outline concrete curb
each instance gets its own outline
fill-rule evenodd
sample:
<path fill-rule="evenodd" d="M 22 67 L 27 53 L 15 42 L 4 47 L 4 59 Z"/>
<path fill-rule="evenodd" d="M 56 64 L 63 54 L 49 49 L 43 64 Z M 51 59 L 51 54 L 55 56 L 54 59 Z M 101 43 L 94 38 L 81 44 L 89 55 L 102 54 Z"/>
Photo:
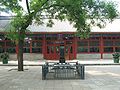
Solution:
<path fill-rule="evenodd" d="M 44 64 L 24 64 L 26 65 L 22 65 L 25 66 L 42 66 Z M 16 64 L 0 64 L 0 66 L 19 66 Z"/>

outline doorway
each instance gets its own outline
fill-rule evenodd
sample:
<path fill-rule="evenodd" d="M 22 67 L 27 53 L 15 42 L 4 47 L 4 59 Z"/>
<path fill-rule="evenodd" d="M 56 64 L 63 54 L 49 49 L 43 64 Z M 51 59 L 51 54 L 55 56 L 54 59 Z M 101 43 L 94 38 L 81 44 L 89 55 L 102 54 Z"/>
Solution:
<path fill-rule="evenodd" d="M 73 46 L 75 45 L 71 44 L 67 44 L 64 42 L 63 44 L 63 41 L 59 41 L 58 43 L 58 40 L 56 44 L 54 40 L 54 43 L 52 44 L 47 44 L 46 47 L 46 53 L 44 57 L 46 58 L 44 59 L 53 60 L 58 60 L 61 58 L 59 57 L 64 57 L 66 61 L 67 60 L 71 60 L 74 59 L 74 50 Z"/>

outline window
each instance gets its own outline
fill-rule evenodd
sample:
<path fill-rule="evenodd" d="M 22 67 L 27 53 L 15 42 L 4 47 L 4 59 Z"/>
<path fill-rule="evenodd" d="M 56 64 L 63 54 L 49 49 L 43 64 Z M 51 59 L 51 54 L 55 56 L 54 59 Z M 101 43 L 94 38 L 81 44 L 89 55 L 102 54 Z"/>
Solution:
<path fill-rule="evenodd" d="M 47 54 L 51 53 L 50 52 L 50 46 L 47 46 Z"/>
<path fill-rule="evenodd" d="M 73 49 L 71 45 L 70 49 L 70 53 L 73 53 Z"/>
<path fill-rule="evenodd" d="M 6 52 L 11 53 L 16 53 L 16 46 L 14 42 L 10 41 L 6 41 L 6 47 L 7 45 Z"/>
<path fill-rule="evenodd" d="M 30 48 L 24 48 L 23 51 L 25 53 L 30 53 Z"/>
<path fill-rule="evenodd" d="M 104 52 L 113 52 L 113 47 L 105 47 L 104 50 Z"/>
<path fill-rule="evenodd" d="M 90 41 L 90 46 L 99 46 L 99 41 Z"/>
<path fill-rule="evenodd" d="M 54 44 L 54 42 L 52 41 L 47 41 L 47 44 Z"/>
<path fill-rule="evenodd" d="M 89 51 L 90 52 L 98 53 L 99 51 L 99 45 L 100 45 L 99 41 L 94 41 L 90 40 L 89 43 L 90 46 Z"/>
<path fill-rule="evenodd" d="M 32 48 L 32 53 L 42 53 L 42 48 Z"/>
<path fill-rule="evenodd" d="M 115 46 L 120 46 L 120 41 L 115 41 Z"/>
<path fill-rule="evenodd" d="M 11 42 L 12 41 L 7 41 L 6 44 L 6 46 L 11 47 L 15 47 L 16 46 L 15 43 Z"/>
<path fill-rule="evenodd" d="M 78 46 L 88 46 L 88 41 L 79 41 L 77 42 Z"/>
<path fill-rule="evenodd" d="M 33 41 L 32 43 L 32 47 L 41 47 L 42 46 L 42 42 L 37 42 Z"/>
<path fill-rule="evenodd" d="M 63 34 L 63 39 L 66 40 L 72 40 L 74 36 L 74 34 Z"/>
<path fill-rule="evenodd" d="M 30 47 L 30 43 L 28 42 L 24 42 L 24 47 Z"/>
<path fill-rule="evenodd" d="M 5 42 L 1 41 L 0 42 L 0 47 L 4 47 L 5 46 Z"/>
<path fill-rule="evenodd" d="M 70 41 L 66 41 L 66 44 L 72 44 L 74 42 Z"/>
<path fill-rule="evenodd" d="M 104 46 L 113 46 L 113 41 L 104 41 Z"/>
<path fill-rule="evenodd" d="M 43 40 L 43 37 L 32 37 L 32 40 Z"/>
<path fill-rule="evenodd" d="M 0 53 L 3 53 L 4 52 L 4 48 L 0 48 Z"/>
<path fill-rule="evenodd" d="M 51 40 L 57 40 L 57 36 L 55 37 L 51 37 Z"/>
<path fill-rule="evenodd" d="M 78 47 L 77 53 L 78 52 L 79 53 L 84 52 L 88 52 L 88 48 L 86 47 Z"/>
<path fill-rule="evenodd" d="M 54 46 L 51 46 L 51 53 L 54 53 Z"/>
<path fill-rule="evenodd" d="M 120 52 L 120 47 L 116 47 L 115 50 L 115 52 Z"/>
<path fill-rule="evenodd" d="M 69 47 L 70 46 L 66 46 L 65 49 L 65 53 L 68 53 Z"/>
<path fill-rule="evenodd" d="M 6 49 L 6 52 L 11 53 L 16 53 L 16 51 L 15 47 L 10 47 Z"/>
<path fill-rule="evenodd" d="M 59 50 L 59 46 L 56 46 L 56 53 L 57 53 L 61 52 Z"/>
<path fill-rule="evenodd" d="M 46 40 L 57 40 L 58 36 L 57 34 L 46 34 Z"/>
<path fill-rule="evenodd" d="M 96 39 L 97 40 L 93 40 L 91 39 L 89 40 L 82 41 L 84 40 L 80 41 L 78 41 L 78 53 L 82 53 L 83 52 L 87 53 L 91 52 L 98 53 L 100 50 L 99 51 L 100 41 Z"/>
<path fill-rule="evenodd" d="M 32 53 L 42 53 L 42 42 L 38 41 L 33 41 L 32 44 Z"/>
<path fill-rule="evenodd" d="M 54 53 L 54 46 L 47 46 L 47 54 Z"/>
<path fill-rule="evenodd" d="M 104 43 L 103 44 L 104 44 L 104 51 L 105 53 L 109 53 L 115 51 L 113 50 L 114 42 L 112 41 L 112 39 L 111 40 L 109 38 L 111 38 L 111 37 L 106 37 L 108 39 L 104 40 Z M 109 40 L 108 40 L 109 39 Z"/>
<path fill-rule="evenodd" d="M 27 36 L 33 40 L 43 40 L 44 34 L 28 34 Z"/>
<path fill-rule="evenodd" d="M 90 47 L 90 52 L 99 52 L 99 48 L 97 47 Z"/>
<path fill-rule="evenodd" d="M 46 40 L 51 40 L 51 37 L 46 37 Z"/>

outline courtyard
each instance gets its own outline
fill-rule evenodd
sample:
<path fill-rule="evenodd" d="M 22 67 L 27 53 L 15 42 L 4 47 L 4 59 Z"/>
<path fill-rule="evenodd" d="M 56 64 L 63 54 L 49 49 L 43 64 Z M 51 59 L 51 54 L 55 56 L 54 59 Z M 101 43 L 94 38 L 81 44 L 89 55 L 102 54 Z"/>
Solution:
<path fill-rule="evenodd" d="M 17 66 L 0 66 L 0 90 L 120 90 L 120 67 L 119 65 L 105 66 L 86 66 L 85 69 L 85 80 L 76 79 L 62 80 L 42 80 L 42 70 L 41 66 L 38 66 L 36 62 L 36 66 L 25 66 L 24 67 L 25 70 L 23 72 L 21 71 L 18 72 L 17 70 Z M 33 64 L 35 65 L 35 63 Z"/>

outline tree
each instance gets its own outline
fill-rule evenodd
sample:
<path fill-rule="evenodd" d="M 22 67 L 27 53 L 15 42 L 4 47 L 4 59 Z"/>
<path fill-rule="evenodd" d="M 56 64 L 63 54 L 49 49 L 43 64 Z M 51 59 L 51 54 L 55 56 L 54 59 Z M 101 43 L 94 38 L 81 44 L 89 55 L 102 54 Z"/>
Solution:
<path fill-rule="evenodd" d="M 77 35 L 78 35 L 83 38 L 85 38 L 89 36 L 90 30 L 92 26 L 97 26 L 101 28 L 105 26 L 107 20 L 111 22 L 114 21 L 112 20 L 118 16 L 118 12 L 116 8 L 116 4 L 115 4 L 112 2 L 107 2 L 96 0 L 26 0 L 27 13 L 26 11 L 24 11 L 23 7 L 18 3 L 22 1 L 23 0 L 2 0 L 2 2 L 0 2 L 0 5 L 4 6 L 4 10 L 8 9 L 15 14 L 15 16 L 11 22 L 11 23 L 8 29 L 6 30 L 9 32 L 8 37 L 17 42 L 18 46 L 18 71 L 23 71 L 23 46 L 25 35 L 25 34 L 27 31 L 27 27 L 34 22 L 40 25 L 43 24 L 45 24 L 50 27 L 54 24 L 53 19 L 57 19 L 62 21 L 67 20 L 71 23 L 73 24 L 77 31 Z M 48 21 L 46 24 L 44 21 L 44 20 L 46 17 Z"/>

